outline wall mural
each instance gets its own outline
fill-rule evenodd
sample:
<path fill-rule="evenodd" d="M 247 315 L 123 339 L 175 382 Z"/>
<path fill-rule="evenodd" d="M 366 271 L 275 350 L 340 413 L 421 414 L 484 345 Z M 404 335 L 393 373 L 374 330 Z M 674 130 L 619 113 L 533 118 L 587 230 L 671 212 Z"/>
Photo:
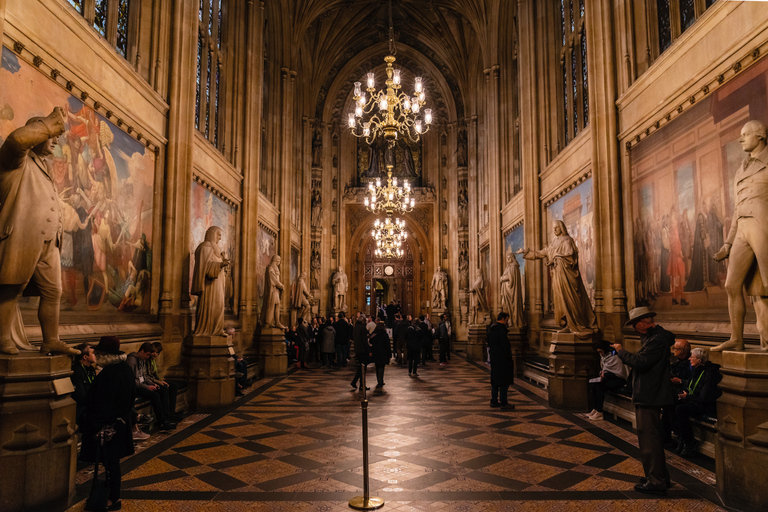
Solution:
<path fill-rule="evenodd" d="M 388 159 L 387 144 L 383 138 L 377 138 L 372 145 L 368 145 L 363 139 L 357 139 L 357 172 L 360 186 L 367 186 L 368 182 L 373 181 L 377 178 L 386 178 L 386 164 L 393 164 L 393 177 L 408 180 L 412 187 L 420 186 L 422 173 L 422 145 L 421 141 L 414 143 L 403 138 L 398 139 L 395 144 L 393 161 Z"/>
<path fill-rule="evenodd" d="M 727 298 L 724 288 L 727 260 L 718 264 L 711 258 L 722 246 L 729 229 L 733 212 L 734 176 L 746 154 L 742 151 L 739 141 L 741 129 L 747 120 L 753 119 L 768 123 L 768 59 L 763 59 L 748 69 L 631 149 L 631 171 L 633 206 L 633 250 L 634 284 L 636 305 L 648 305 L 661 312 L 716 311 L 724 314 L 727 310 Z"/>
<path fill-rule="evenodd" d="M 222 239 L 219 245 L 223 252 L 225 257 L 233 263 L 226 269 L 225 302 L 226 311 L 231 313 L 235 311 L 235 284 L 234 271 L 237 267 L 236 263 L 237 251 L 237 208 L 230 205 L 197 182 L 193 180 L 190 197 L 190 227 L 191 231 L 190 246 L 190 275 L 194 268 L 195 260 L 195 249 L 204 239 L 207 229 L 214 225 L 222 228 Z M 192 304 L 196 303 L 197 297 L 192 295 Z"/>
<path fill-rule="evenodd" d="M 556 220 L 562 220 L 565 224 L 569 234 L 576 242 L 579 252 L 579 268 L 584 284 L 593 306 L 595 302 L 595 258 L 594 235 L 594 210 L 593 183 L 590 177 L 556 201 L 547 208 L 547 245 L 553 240 L 552 222 Z"/>
<path fill-rule="evenodd" d="M 61 309 L 81 312 L 90 311 L 93 315 L 120 312 L 150 313 L 153 232 L 152 217 L 155 157 L 153 153 L 30 65 L 20 59 L 8 48 L 3 47 L 0 69 L 0 137 L 3 141 L 15 129 L 24 125 L 31 116 L 47 116 L 57 105 L 62 108 L 66 116 L 66 131 L 60 136 L 51 159 L 51 167 L 61 206 L 64 229 L 61 246 L 63 292 Z M 22 309 L 37 308 L 27 298 L 19 302 Z"/>
<path fill-rule="evenodd" d="M 507 251 L 511 251 L 515 256 L 520 266 L 521 277 L 524 278 L 525 272 L 525 261 L 522 254 L 516 254 L 517 250 L 525 247 L 524 242 L 524 226 L 520 225 L 511 231 L 505 236 L 504 243 L 504 256 L 502 260 L 502 269 L 506 264 L 506 255 Z"/>
<path fill-rule="evenodd" d="M 276 236 L 259 224 L 257 236 L 257 300 L 257 311 L 260 316 L 264 298 L 265 276 L 266 268 L 269 264 L 271 259 L 276 253 Z"/>

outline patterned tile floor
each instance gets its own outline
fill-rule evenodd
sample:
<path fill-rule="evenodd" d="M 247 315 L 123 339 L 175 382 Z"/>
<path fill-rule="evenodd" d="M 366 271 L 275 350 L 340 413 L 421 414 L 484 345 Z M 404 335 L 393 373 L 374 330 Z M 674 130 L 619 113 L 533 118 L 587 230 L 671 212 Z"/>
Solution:
<path fill-rule="evenodd" d="M 432 362 L 415 380 L 408 377 L 405 367 L 388 366 L 383 389 L 369 391 L 370 490 L 386 502 L 383 510 L 412 511 L 583 511 L 720 510 L 710 470 L 669 454 L 670 469 L 674 486 L 663 499 L 634 492 L 633 487 L 642 473 L 634 434 L 608 421 L 592 423 L 572 414 L 550 410 L 541 389 L 522 382 L 509 391 L 513 412 L 488 408 L 490 388 L 487 368 L 453 357 L 452 363 L 442 367 Z M 136 455 L 123 461 L 123 511 L 216 511 L 349 510 L 348 500 L 363 493 L 361 394 L 349 386 L 354 367 L 338 370 L 305 369 L 282 378 L 257 382 L 252 391 L 225 413 L 190 417 L 173 436 L 153 436 Z M 78 475 L 78 503 L 68 510 L 81 512 L 88 485 L 87 470 Z"/>

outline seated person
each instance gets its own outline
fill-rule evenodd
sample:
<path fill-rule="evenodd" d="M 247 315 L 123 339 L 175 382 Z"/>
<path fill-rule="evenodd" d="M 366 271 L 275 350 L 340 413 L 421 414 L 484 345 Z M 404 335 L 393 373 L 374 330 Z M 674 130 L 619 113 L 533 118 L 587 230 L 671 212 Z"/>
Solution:
<path fill-rule="evenodd" d="M 155 383 L 163 387 L 166 387 L 168 392 L 168 405 L 171 419 L 176 420 L 180 419 L 176 413 L 176 403 L 178 391 L 178 384 L 172 381 L 166 381 L 161 378 L 159 369 L 157 363 L 157 358 L 163 351 L 163 345 L 159 342 L 153 342 L 153 347 L 155 350 L 148 362 L 148 373 Z"/>
<path fill-rule="evenodd" d="M 664 436 L 664 444 L 673 443 L 672 435 L 673 427 L 672 417 L 674 408 L 677 404 L 678 400 L 677 396 L 683 391 L 684 383 L 689 380 L 692 372 L 690 361 L 691 348 L 689 342 L 683 339 L 679 339 L 675 341 L 672 350 L 674 355 L 670 370 L 670 377 L 674 392 L 674 404 L 662 408 L 662 425 Z"/>
<path fill-rule="evenodd" d="M 70 378 L 75 389 L 72 393 L 72 397 L 76 404 L 76 423 L 78 427 L 83 424 L 85 409 L 85 405 L 87 393 L 96 375 L 96 355 L 89 343 L 82 343 L 75 348 L 80 351 L 78 355 L 73 356 L 72 370 L 73 374 Z"/>
<path fill-rule="evenodd" d="M 685 383 L 683 391 L 678 395 L 679 401 L 674 409 L 674 420 L 678 434 L 678 453 L 685 458 L 697 454 L 698 443 L 694 438 L 690 418 L 702 415 L 716 415 L 716 401 L 723 392 L 717 387 L 723 376 L 719 372 L 720 366 L 708 361 L 708 352 L 701 348 L 694 348 L 691 352 L 690 359 L 692 370 L 691 378 Z"/>
<path fill-rule="evenodd" d="M 593 410 L 587 414 L 587 418 L 594 421 L 603 420 L 603 409 L 605 394 L 606 391 L 615 391 L 623 388 L 626 384 L 629 371 L 613 349 L 607 343 L 603 343 L 598 346 L 597 351 L 601 359 L 601 369 L 599 379 L 601 380 L 594 382 L 590 382 L 588 386 L 594 406 Z"/>
<path fill-rule="evenodd" d="M 152 342 L 146 342 L 141 345 L 139 351 L 129 354 L 126 361 L 134 372 L 136 391 L 137 396 L 149 399 L 159 425 L 159 430 L 172 430 L 176 428 L 176 423 L 171 422 L 169 402 L 169 388 L 156 383 L 149 374 L 149 363 L 155 350 Z"/>

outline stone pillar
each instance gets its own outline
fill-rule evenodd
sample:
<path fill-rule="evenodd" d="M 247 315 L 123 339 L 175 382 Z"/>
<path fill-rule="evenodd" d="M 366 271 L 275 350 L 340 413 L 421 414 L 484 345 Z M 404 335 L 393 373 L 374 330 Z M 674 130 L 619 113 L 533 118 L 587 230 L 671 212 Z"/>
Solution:
<path fill-rule="evenodd" d="M 717 490 L 726 505 L 743 510 L 762 510 L 768 502 L 768 410 L 768 353 L 750 350 L 745 352 L 722 351 L 722 367 L 723 380 L 719 383 L 723 393 L 717 404 L 717 423 L 718 435 L 715 450 Z"/>
<path fill-rule="evenodd" d="M 285 375 L 287 372 L 288 359 L 287 358 L 284 333 L 281 329 L 267 326 L 262 326 L 259 334 L 258 355 L 259 374 L 268 377 Z"/>
<path fill-rule="evenodd" d="M 550 374 L 548 386 L 549 392 L 549 406 L 558 409 L 581 411 L 587 411 L 589 406 L 588 379 L 598 374 L 598 364 L 592 338 L 582 339 L 571 333 L 563 333 L 555 332 L 550 346 L 549 367 Z"/>
<path fill-rule="evenodd" d="M 525 350 L 524 347 L 526 337 L 525 336 L 524 331 L 517 327 L 513 326 L 508 326 L 508 339 L 510 343 L 514 364 L 515 376 L 517 377 L 522 376 L 522 362 Z"/>
<path fill-rule="evenodd" d="M 69 498 L 74 492 L 76 470 L 75 403 L 68 394 L 73 390 L 70 378 L 71 359 L 62 355 L 48 357 L 30 352 L 22 352 L 16 356 L 0 356 L 0 467 L 4 468 L 0 480 L 0 510 L 11 512 L 34 509 L 45 510 L 64 509 L 69 503 Z"/>
<path fill-rule="evenodd" d="M 220 335 L 203 336 L 195 335 L 186 338 L 182 348 L 182 357 L 187 367 L 188 379 L 188 401 L 197 411 L 206 410 L 214 410 L 233 403 L 235 390 L 234 371 L 234 360 L 229 351 L 228 337 Z"/>
<path fill-rule="evenodd" d="M 468 360 L 478 362 L 487 362 L 487 340 L 486 325 L 482 324 L 470 324 L 468 329 L 469 333 L 466 352 Z"/>

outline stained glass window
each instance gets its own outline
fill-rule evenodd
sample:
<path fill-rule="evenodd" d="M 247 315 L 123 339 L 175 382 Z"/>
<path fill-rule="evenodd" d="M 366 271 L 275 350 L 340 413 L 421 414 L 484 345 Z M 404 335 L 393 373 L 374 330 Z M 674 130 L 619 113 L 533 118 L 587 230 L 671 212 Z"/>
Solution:
<path fill-rule="evenodd" d="M 565 16 L 565 7 L 564 0 L 560 0 L 561 27 L 562 43 L 561 43 L 564 47 L 566 40 Z"/>
<path fill-rule="evenodd" d="M 564 142 L 566 145 L 569 141 L 569 130 L 568 113 L 569 109 L 568 92 L 568 84 L 567 69 L 565 60 L 562 65 L 562 85 L 563 89 L 562 94 L 563 98 L 564 128 L 565 126 L 564 135 Z"/>
<path fill-rule="evenodd" d="M 129 10 L 129 0 L 119 0 L 118 5 L 116 49 L 124 58 L 126 56 L 128 49 L 128 32 Z"/>
<path fill-rule="evenodd" d="M 585 15 L 585 0 L 560 0 L 560 16 L 559 23 L 561 47 L 559 53 L 561 60 L 558 93 L 562 95 L 559 101 L 562 109 L 558 131 L 558 148 L 563 148 L 581 132 L 588 125 L 588 93 Z"/>
<path fill-rule="evenodd" d="M 670 46 L 672 41 L 671 33 L 670 0 L 657 0 L 658 29 L 659 35 L 659 45 L 660 53 L 664 51 Z"/>
<path fill-rule="evenodd" d="M 716 0 L 656 0 L 656 12 L 657 20 L 656 27 L 658 31 L 658 50 L 660 54 L 670 47 L 674 40 L 694 24 L 699 17 L 710 7 L 714 4 Z"/>
<path fill-rule="evenodd" d="M 570 54 L 571 68 L 572 95 L 573 113 L 572 117 L 573 125 L 573 135 L 574 137 L 579 133 L 578 114 L 578 110 L 575 105 L 578 105 L 578 79 L 575 49 L 572 46 Z"/>
<path fill-rule="evenodd" d="M 210 129 L 210 108 L 211 78 L 211 61 L 210 56 L 207 60 L 207 69 L 206 92 L 206 96 L 205 100 L 207 108 L 206 107 L 205 128 L 205 135 L 207 139 L 210 134 L 209 127 Z"/>
<path fill-rule="evenodd" d="M 584 30 L 581 35 L 581 54 L 582 76 L 582 106 L 583 112 L 582 117 L 584 126 L 588 126 L 589 120 L 588 80 L 587 59 L 587 50 L 586 31 Z"/>
<path fill-rule="evenodd" d="M 95 0 L 95 10 L 94 21 L 93 23 L 94 27 L 102 36 L 106 36 L 107 20 L 108 12 L 108 0 Z"/>
<path fill-rule="evenodd" d="M 82 14 L 83 12 L 83 0 L 68 0 L 68 1 L 78 12 Z"/>
<path fill-rule="evenodd" d="M 196 79 L 196 96 L 195 119 L 195 125 L 196 129 L 200 130 L 200 111 L 201 107 L 200 103 L 201 99 L 202 62 L 203 54 L 203 41 L 201 36 L 199 34 L 198 41 L 197 68 Z"/>
<path fill-rule="evenodd" d="M 200 0 L 198 18 L 198 56 L 196 91 L 196 126 L 214 146 L 219 147 L 222 133 L 220 126 L 222 122 L 222 114 L 219 109 L 223 96 L 222 88 L 226 70 L 222 56 L 225 44 L 223 36 L 224 15 L 222 6 L 223 0 Z"/>
<path fill-rule="evenodd" d="M 694 0 L 680 0 L 680 19 L 681 33 L 683 32 L 693 24 L 695 20 L 695 15 Z"/>
<path fill-rule="evenodd" d="M 214 120 L 215 124 L 214 131 L 214 135 L 213 139 L 214 145 L 218 146 L 219 124 L 219 108 L 220 88 L 221 68 L 221 64 L 217 62 L 216 69 L 216 73 L 215 84 L 216 90 L 214 104 Z"/>
<path fill-rule="evenodd" d="M 574 9 L 573 0 L 569 0 L 569 6 L 570 24 L 570 28 L 571 32 L 573 32 L 575 28 L 574 19 Z"/>

